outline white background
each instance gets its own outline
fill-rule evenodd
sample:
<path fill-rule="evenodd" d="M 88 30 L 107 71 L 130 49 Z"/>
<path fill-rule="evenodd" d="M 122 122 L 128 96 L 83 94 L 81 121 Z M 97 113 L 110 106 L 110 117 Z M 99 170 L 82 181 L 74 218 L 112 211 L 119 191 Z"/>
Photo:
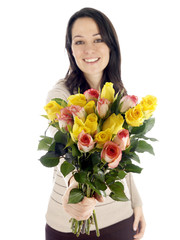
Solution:
<path fill-rule="evenodd" d="M 146 217 L 147 229 L 143 240 L 175 239 L 179 238 L 179 205 L 180 199 L 178 194 L 179 184 L 179 129 L 179 87 L 178 83 L 180 79 L 179 66 L 180 47 L 179 26 L 180 19 L 178 1 L 144 0 L 122 0 L 116 1 L 78 0 L 74 1 L 46 0 L 15 0 L 0 1 L 0 78 L 1 124 L 0 139 L 1 143 L 0 190 L 0 229 L 4 240 L 15 239 L 25 240 L 36 239 L 44 239 L 45 214 L 52 185 L 52 169 L 43 168 L 38 159 L 41 154 L 37 149 L 39 137 L 45 130 L 48 122 L 39 115 L 44 114 L 43 106 L 48 92 L 59 78 L 63 78 L 69 66 L 64 46 L 66 25 L 68 20 L 73 13 L 83 7 L 91 7 L 99 9 L 109 17 L 114 25 L 118 34 L 121 48 L 122 60 L 122 78 L 129 94 L 134 94 L 140 97 L 150 94 L 155 95 L 158 99 L 158 107 L 155 113 L 156 125 L 149 135 L 158 138 L 159 142 L 153 143 L 154 149 L 156 153 L 155 157 L 148 154 L 141 156 L 143 171 L 141 175 L 135 175 L 136 182 L 144 203 L 144 212 Z"/>

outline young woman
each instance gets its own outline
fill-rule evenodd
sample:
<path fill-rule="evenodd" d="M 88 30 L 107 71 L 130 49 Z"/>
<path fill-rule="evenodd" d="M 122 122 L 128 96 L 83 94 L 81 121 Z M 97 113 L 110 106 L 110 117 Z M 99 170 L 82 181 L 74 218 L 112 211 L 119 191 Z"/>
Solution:
<path fill-rule="evenodd" d="M 66 47 L 70 63 L 70 67 L 65 79 L 59 81 L 48 94 L 47 102 L 56 97 L 62 98 L 66 100 L 70 94 L 75 94 L 79 87 L 82 92 L 90 88 L 98 89 L 102 87 L 105 82 L 112 82 L 116 92 L 123 89 L 126 91 L 121 80 L 121 61 L 120 50 L 117 36 L 114 27 L 108 18 L 100 11 L 90 8 L 84 8 L 74 14 L 70 19 L 67 27 L 66 40 Z M 123 240 L 142 239 L 145 229 L 145 221 L 142 209 L 142 203 L 131 174 L 127 174 L 124 184 L 126 194 L 130 200 L 126 202 L 121 202 L 113 201 L 110 197 L 106 197 L 103 201 L 101 197 L 87 199 L 81 203 L 75 204 L 67 204 L 70 189 L 77 186 L 74 179 L 67 176 L 65 180 L 59 171 L 59 167 L 54 168 L 54 187 L 49 202 L 46 218 L 47 222 L 46 227 L 46 240 L 57 240 L 78 239 L 71 231 L 69 220 L 72 217 L 78 220 L 87 219 L 91 214 L 95 206 L 98 223 L 100 230 L 100 237 L 96 238 L 95 228 L 92 229 L 90 236 L 86 235 L 80 235 L 79 239 L 104 239 Z"/>

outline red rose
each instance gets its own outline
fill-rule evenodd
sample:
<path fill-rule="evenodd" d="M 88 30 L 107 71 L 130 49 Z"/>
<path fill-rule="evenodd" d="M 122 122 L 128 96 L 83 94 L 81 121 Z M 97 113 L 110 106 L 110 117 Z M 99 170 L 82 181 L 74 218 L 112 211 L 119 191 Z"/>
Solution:
<path fill-rule="evenodd" d="M 79 150 L 84 152 L 88 152 L 94 148 L 94 147 L 95 141 L 94 143 L 93 139 L 90 134 L 88 134 L 83 131 L 78 135 L 78 148 Z"/>
<path fill-rule="evenodd" d="M 99 91 L 95 89 L 91 89 L 93 88 L 86 90 L 84 93 L 86 100 L 88 101 L 92 100 L 97 101 L 97 100 L 99 97 Z"/>
<path fill-rule="evenodd" d="M 67 125 L 68 127 L 68 125 L 72 127 L 73 125 L 73 116 L 71 112 L 67 106 L 66 108 L 64 108 L 60 110 L 60 114 L 57 114 L 58 120 L 59 121 L 59 125 L 60 129 L 63 128 L 67 131 L 68 131 Z"/>
<path fill-rule="evenodd" d="M 98 115 L 101 117 L 99 118 L 104 118 L 106 115 L 109 109 L 109 107 L 110 101 L 108 99 L 102 98 L 104 99 L 99 99 L 97 103 L 97 109 Z"/>
<path fill-rule="evenodd" d="M 129 147 L 130 144 L 129 131 L 125 129 L 123 129 L 119 131 L 113 140 L 113 142 L 114 142 L 118 145 L 119 145 L 122 151 L 123 151 L 128 147 Z"/>
<path fill-rule="evenodd" d="M 76 105 L 70 105 L 72 106 L 68 107 L 69 110 L 73 116 L 73 117 L 77 116 L 79 118 L 84 122 L 85 120 L 85 113 L 86 115 L 84 108 L 80 106 Z"/>
<path fill-rule="evenodd" d="M 123 97 L 120 101 L 120 112 L 123 113 L 127 111 L 128 109 L 136 106 L 138 101 L 138 97 L 133 95 L 129 96 L 131 95 L 127 95 Z"/>
<path fill-rule="evenodd" d="M 122 152 L 119 146 L 115 143 L 111 141 L 109 141 L 105 143 L 103 149 L 101 153 L 101 159 L 102 159 L 107 162 L 108 162 L 108 166 L 111 168 L 113 168 L 117 167 L 119 163 L 121 160 L 122 156 Z"/>

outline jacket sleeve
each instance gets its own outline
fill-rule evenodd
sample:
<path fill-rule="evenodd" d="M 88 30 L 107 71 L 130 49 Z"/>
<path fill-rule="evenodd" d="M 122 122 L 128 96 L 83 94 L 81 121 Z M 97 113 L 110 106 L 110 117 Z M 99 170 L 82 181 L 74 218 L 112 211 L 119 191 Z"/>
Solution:
<path fill-rule="evenodd" d="M 126 177 L 126 179 L 129 190 L 131 198 L 132 209 L 133 208 L 142 206 L 142 201 L 136 186 L 134 181 L 132 173 L 128 173 Z"/>

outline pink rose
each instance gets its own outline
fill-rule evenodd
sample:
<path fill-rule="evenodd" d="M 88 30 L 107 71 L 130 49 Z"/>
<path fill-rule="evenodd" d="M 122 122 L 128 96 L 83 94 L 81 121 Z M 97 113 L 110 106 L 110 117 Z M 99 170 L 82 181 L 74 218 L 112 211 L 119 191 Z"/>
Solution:
<path fill-rule="evenodd" d="M 126 112 L 129 108 L 132 108 L 136 106 L 138 101 L 138 97 L 133 95 L 129 96 L 131 95 L 127 95 L 123 97 L 120 101 L 120 112 L 122 113 Z"/>
<path fill-rule="evenodd" d="M 71 112 L 67 106 L 66 108 L 64 108 L 60 110 L 60 114 L 57 114 L 58 120 L 59 121 L 59 125 L 60 129 L 63 128 L 67 131 L 68 131 L 67 125 L 68 127 L 68 125 L 72 127 L 73 125 L 73 116 Z"/>
<path fill-rule="evenodd" d="M 91 89 L 93 88 L 86 90 L 84 93 L 86 100 L 88 101 L 92 100 L 97 101 L 97 100 L 99 96 L 99 91 L 95 89 Z"/>
<path fill-rule="evenodd" d="M 101 159 L 106 160 L 104 161 L 108 162 L 108 166 L 111 168 L 113 168 L 117 167 L 119 163 L 121 160 L 122 156 L 122 152 L 119 146 L 115 143 L 111 141 L 107 141 L 104 145 L 103 149 L 101 153 Z"/>
<path fill-rule="evenodd" d="M 113 141 L 115 143 L 120 146 L 121 150 L 123 151 L 128 147 L 129 147 L 130 144 L 129 131 L 125 129 L 123 129 L 119 131 L 115 137 Z"/>
<path fill-rule="evenodd" d="M 77 116 L 79 118 L 84 122 L 85 120 L 85 113 L 86 115 L 84 108 L 77 105 L 70 105 L 72 106 L 68 107 L 68 109 L 71 113 L 73 116 L 73 117 Z"/>
<path fill-rule="evenodd" d="M 99 99 L 97 103 L 97 109 L 98 115 L 102 118 L 104 118 L 106 115 L 109 109 L 109 107 L 110 101 L 108 99 L 102 98 L 104 99 Z"/>
<path fill-rule="evenodd" d="M 93 139 L 90 134 L 88 134 L 83 131 L 78 135 L 78 148 L 79 150 L 84 152 L 88 152 L 94 148 L 94 147 L 95 141 L 94 143 Z"/>

